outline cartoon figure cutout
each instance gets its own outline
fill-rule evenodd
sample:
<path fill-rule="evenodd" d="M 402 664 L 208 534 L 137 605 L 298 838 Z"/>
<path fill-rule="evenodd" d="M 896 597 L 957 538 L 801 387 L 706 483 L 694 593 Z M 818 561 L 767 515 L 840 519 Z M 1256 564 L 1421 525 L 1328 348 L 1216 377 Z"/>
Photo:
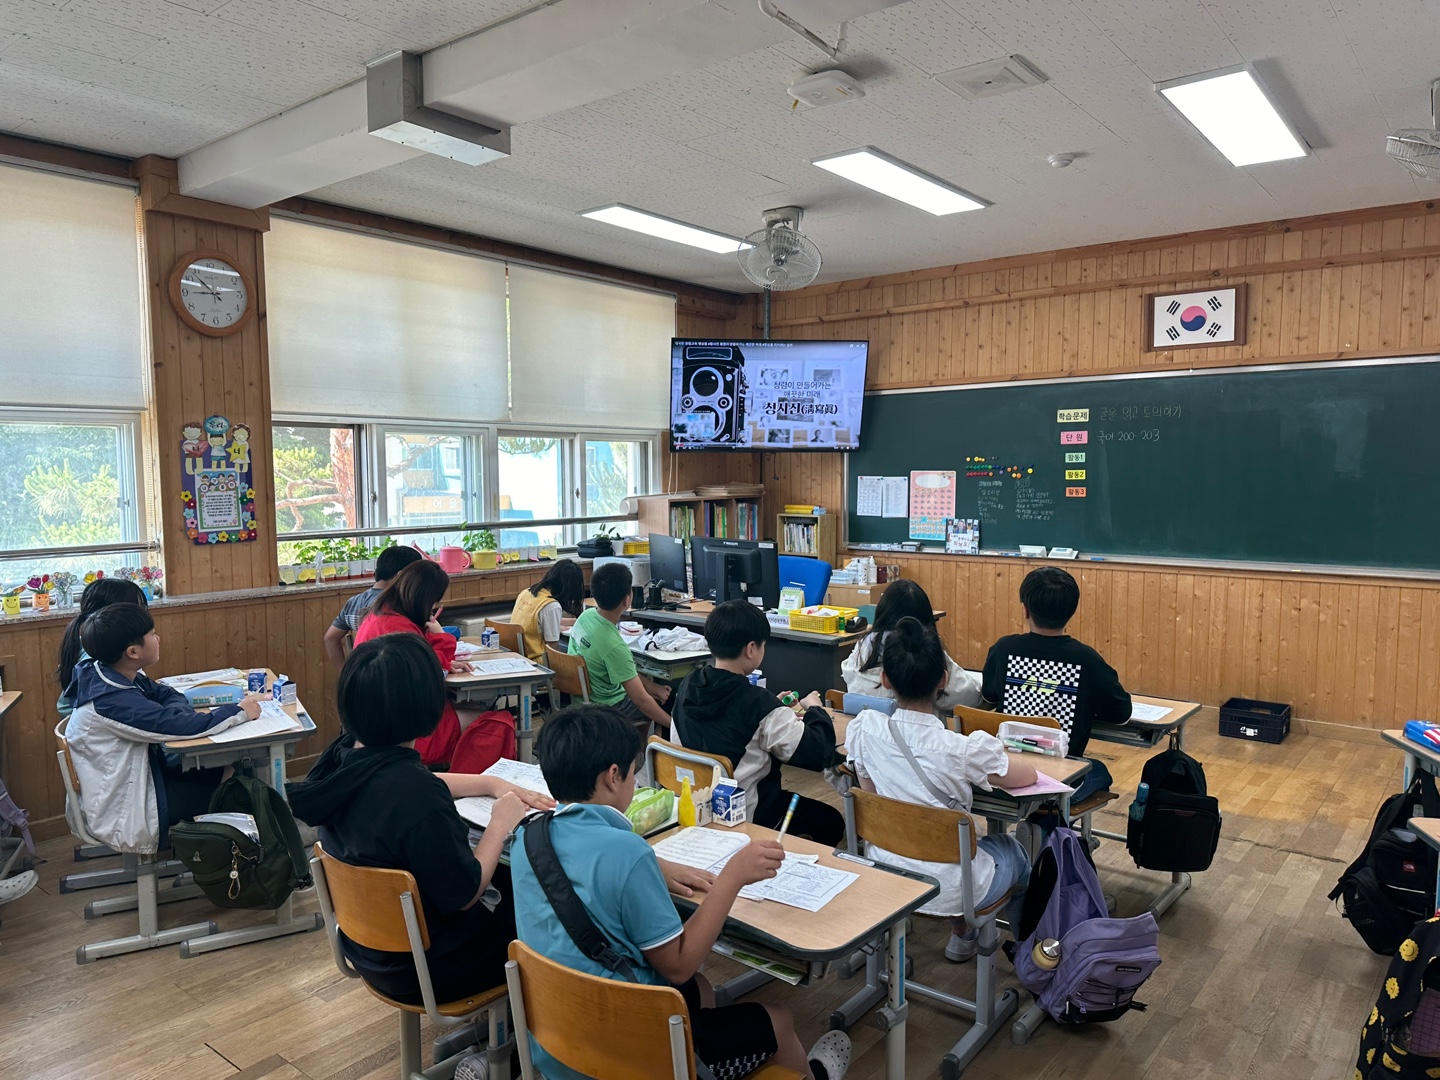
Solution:
<path fill-rule="evenodd" d="M 184 462 L 185 489 L 181 492 L 181 502 L 187 536 L 196 544 L 232 543 L 257 540 L 249 426 L 244 424 L 231 425 L 226 417 L 214 413 L 202 423 L 190 422 L 182 425 L 181 451 Z"/>

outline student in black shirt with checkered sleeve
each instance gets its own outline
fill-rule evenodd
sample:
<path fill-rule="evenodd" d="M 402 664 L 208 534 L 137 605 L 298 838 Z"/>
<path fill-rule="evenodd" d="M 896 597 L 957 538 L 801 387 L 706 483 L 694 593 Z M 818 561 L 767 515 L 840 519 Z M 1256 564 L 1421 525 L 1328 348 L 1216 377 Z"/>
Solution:
<path fill-rule="evenodd" d="M 1131 715 L 1131 696 L 1122 686 L 1115 670 L 1092 648 L 1070 637 L 1063 631 L 1079 606 L 1079 586 L 1069 573 L 1056 567 L 1039 567 L 1027 575 L 1018 591 L 1030 632 L 1003 637 L 992 646 L 983 669 L 982 694 L 986 706 L 1014 715 L 1048 716 L 1058 721 L 1069 736 L 1070 756 L 1083 757 L 1094 722 L 1126 723 Z M 1109 788 L 1112 779 L 1106 766 L 1094 758 L 1091 769 L 1071 800 L 1078 803 L 1093 792 Z"/>

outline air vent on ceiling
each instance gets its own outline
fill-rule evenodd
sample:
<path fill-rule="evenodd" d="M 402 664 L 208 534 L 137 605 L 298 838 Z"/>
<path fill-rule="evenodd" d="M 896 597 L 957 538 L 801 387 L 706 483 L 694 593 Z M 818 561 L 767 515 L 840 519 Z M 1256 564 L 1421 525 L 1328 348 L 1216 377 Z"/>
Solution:
<path fill-rule="evenodd" d="M 1041 84 L 1048 81 L 1048 77 L 1017 54 L 957 69 L 940 74 L 937 79 L 942 85 L 972 100 L 977 100 Z"/>

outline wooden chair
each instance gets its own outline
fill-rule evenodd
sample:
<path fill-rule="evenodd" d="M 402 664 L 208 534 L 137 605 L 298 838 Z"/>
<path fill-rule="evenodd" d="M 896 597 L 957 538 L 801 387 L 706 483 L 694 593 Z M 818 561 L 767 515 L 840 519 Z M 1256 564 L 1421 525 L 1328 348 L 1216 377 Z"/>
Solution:
<path fill-rule="evenodd" d="M 1061 731 L 1061 724 L 1053 718 L 1044 716 L 1021 716 L 977 709 L 957 704 L 952 710 L 961 734 L 968 735 L 979 730 L 998 737 L 999 724 L 1006 721 L 1017 721 Z M 1096 810 L 1119 798 L 1119 794 L 1107 788 L 1093 793 L 1080 802 L 1070 805 L 1070 823 L 1080 820 L 1082 837 L 1092 850 L 1097 846 L 1094 840 L 1093 815 Z"/>
<path fill-rule="evenodd" d="M 711 787 L 717 778 L 734 778 L 734 768 L 730 760 L 722 755 L 688 749 L 656 735 L 650 735 L 646 748 L 647 768 L 653 784 L 679 794 L 682 788 L 681 763 L 684 763 L 689 774 L 693 790 Z"/>
<path fill-rule="evenodd" d="M 502 647 L 522 656 L 526 656 L 522 629 L 519 624 L 509 622 L 486 619 L 486 626 L 496 630 L 499 642 Z"/>
<path fill-rule="evenodd" d="M 1019 1005 L 1019 994 L 1014 988 L 998 992 L 995 954 L 999 947 L 998 914 L 1011 892 L 984 908 L 977 908 L 972 863 L 977 850 L 978 827 L 974 819 L 964 811 L 922 806 L 880 796 L 856 786 L 843 795 L 849 853 L 862 856 L 861 838 L 904 858 L 960 864 L 962 877 L 962 908 L 967 925 L 978 932 L 975 1000 L 967 999 L 906 979 L 905 991 L 942 1003 L 973 1016 L 974 1020 L 942 1060 L 942 1076 L 958 1077 L 986 1043 L 1004 1027 Z M 866 960 L 866 985 L 831 1018 L 858 1017 L 885 998 L 883 973 L 878 948 L 869 950 Z"/>
<path fill-rule="evenodd" d="M 345 977 L 363 979 L 344 956 L 339 939 L 340 931 L 355 944 L 381 951 L 412 954 L 424 1002 L 421 1006 L 397 1002 L 365 983 L 366 989 L 376 998 L 400 1012 L 400 1080 L 434 1080 L 451 1077 L 463 1051 L 422 1070 L 420 1015 L 425 1015 L 438 1028 L 457 1027 L 478 1014 L 487 1014 L 489 1033 L 486 1053 L 492 1078 L 508 1080 L 510 1044 L 499 1040 L 506 1019 L 507 987 L 503 984 L 467 998 L 442 1003 L 436 1002 L 425 953 L 431 944 L 416 881 L 409 871 L 353 866 L 325 853 L 320 843 L 315 844 L 311 865 L 327 934 L 336 966 Z"/>
<path fill-rule="evenodd" d="M 121 869 L 73 876 L 79 878 L 102 878 L 76 887 L 80 888 L 114 884 L 135 885 L 134 892 L 90 902 L 84 912 L 86 920 L 114 913 L 137 911 L 137 933 L 77 946 L 76 963 L 82 964 L 103 958 L 176 943 L 217 932 L 216 922 L 208 921 L 163 929 L 159 928 L 158 905 L 204 896 L 203 892 L 184 871 L 183 865 L 177 861 L 160 862 L 154 853 L 128 854 L 123 855 Z M 89 828 L 80 795 L 80 781 L 65 734 L 68 721 L 62 719 L 54 730 L 57 746 L 57 759 L 65 792 L 65 817 L 73 834 L 83 845 L 103 845 Z M 180 878 L 169 888 L 160 890 L 158 881 L 163 874 Z"/>
<path fill-rule="evenodd" d="M 824 700 L 827 707 L 839 711 L 843 711 L 843 702 L 845 691 L 837 689 L 830 689 L 825 691 L 824 696 Z"/>
<path fill-rule="evenodd" d="M 545 958 L 518 941 L 511 943 L 506 971 L 523 1080 L 536 1080 L 539 1076 L 531 1059 L 531 1037 L 559 1062 L 585 1075 L 613 1080 L 695 1080 L 697 1073 L 689 1015 L 679 991 L 671 987 L 630 983 L 578 972 Z M 796 1080 L 801 1074 L 775 1065 L 767 1065 L 749 1074 L 749 1080 Z"/>
<path fill-rule="evenodd" d="M 551 685 L 557 693 L 566 693 L 586 704 L 590 702 L 588 691 L 588 674 L 583 657 L 569 654 L 546 643 L 545 649 L 546 666 L 553 670 L 554 674 Z"/>

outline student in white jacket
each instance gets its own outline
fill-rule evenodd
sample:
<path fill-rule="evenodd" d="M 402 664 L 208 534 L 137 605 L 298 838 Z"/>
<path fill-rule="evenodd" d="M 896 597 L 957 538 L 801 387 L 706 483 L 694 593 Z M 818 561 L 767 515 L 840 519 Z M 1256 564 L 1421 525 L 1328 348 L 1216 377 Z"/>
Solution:
<path fill-rule="evenodd" d="M 842 675 L 849 693 L 892 699 L 896 694 L 881 682 L 884 641 L 902 618 L 913 618 L 925 629 L 935 631 L 935 622 L 931 602 L 924 590 L 914 581 L 903 579 L 891 584 L 882 595 L 876 609 L 872 632 L 859 642 L 842 664 Z M 945 654 L 945 681 L 937 696 L 936 707 L 947 714 L 954 705 L 981 706 L 981 675 L 962 668 Z"/>
<path fill-rule="evenodd" d="M 158 662 L 160 640 L 147 608 L 117 603 L 90 615 L 81 626 L 81 639 L 87 656 L 76 668 L 74 683 L 76 706 L 64 731 L 80 786 L 80 798 L 87 829 L 97 840 L 121 852 L 153 853 L 163 847 L 169 825 L 204 811 L 224 769 L 207 769 L 182 774 L 177 762 L 167 761 L 162 745 L 168 741 L 214 734 L 260 715 L 259 695 L 249 694 L 237 705 L 222 706 L 205 713 L 195 710 L 182 693 L 148 678 L 141 669 Z"/>

